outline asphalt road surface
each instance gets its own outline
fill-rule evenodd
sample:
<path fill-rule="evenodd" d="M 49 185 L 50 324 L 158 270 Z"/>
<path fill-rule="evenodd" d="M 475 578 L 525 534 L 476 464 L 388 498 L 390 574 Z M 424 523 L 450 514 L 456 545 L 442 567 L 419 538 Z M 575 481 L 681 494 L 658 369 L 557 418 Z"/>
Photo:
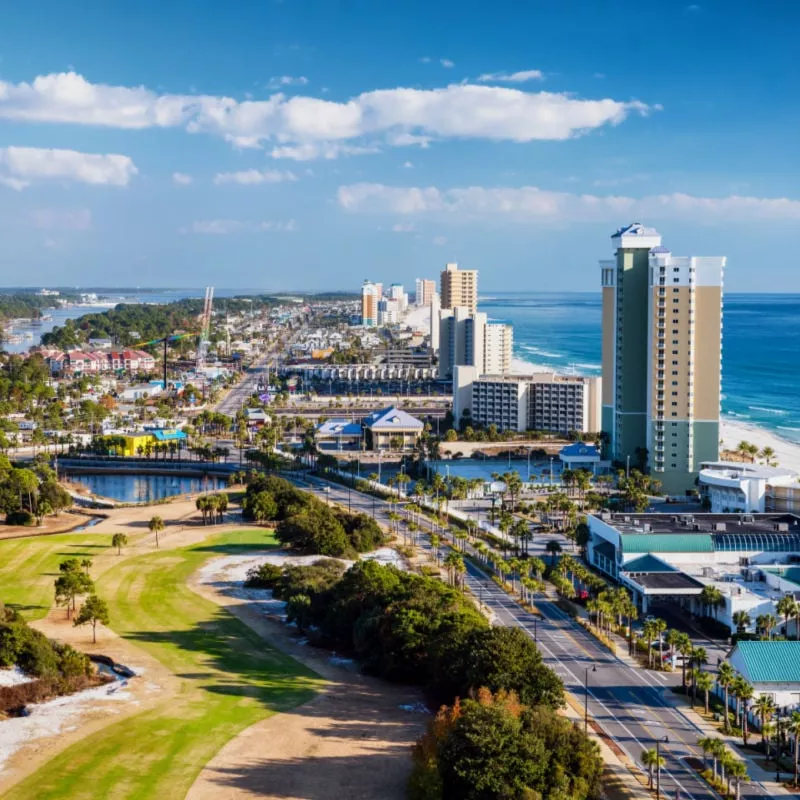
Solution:
<path fill-rule="evenodd" d="M 497 623 L 518 626 L 535 639 L 547 664 L 559 675 L 568 691 L 581 702 L 588 702 L 588 715 L 627 755 L 631 762 L 641 764 L 641 752 L 655 747 L 658 739 L 665 765 L 661 773 L 661 789 L 664 797 L 686 800 L 718 800 L 718 796 L 686 763 L 686 757 L 702 758 L 702 753 L 695 743 L 704 734 L 677 706 L 671 687 L 680 683 L 680 673 L 658 673 L 631 666 L 607 651 L 599 642 L 548 599 L 538 596 L 536 604 L 543 616 L 538 622 L 475 566 L 469 563 L 466 580 L 472 592 L 493 613 Z M 321 497 L 371 515 L 380 523 L 387 524 L 390 505 L 383 501 L 316 478 L 294 480 Z M 772 798 L 768 788 L 757 782 L 741 784 L 741 798 Z"/>

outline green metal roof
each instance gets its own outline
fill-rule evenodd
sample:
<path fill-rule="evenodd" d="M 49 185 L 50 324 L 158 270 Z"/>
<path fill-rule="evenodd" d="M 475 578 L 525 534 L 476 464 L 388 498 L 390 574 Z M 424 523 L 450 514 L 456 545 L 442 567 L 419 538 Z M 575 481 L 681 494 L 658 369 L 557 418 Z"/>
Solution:
<path fill-rule="evenodd" d="M 744 662 L 747 673 L 746 678 L 752 683 L 800 683 L 800 641 L 793 640 L 785 641 L 739 641 L 736 646 Z"/>
<path fill-rule="evenodd" d="M 689 534 L 621 534 L 622 551 L 627 554 L 636 553 L 668 553 L 673 552 L 696 553 L 710 553 L 714 552 L 713 542 L 710 534 L 695 533 Z"/>
<path fill-rule="evenodd" d="M 638 573 L 647 573 L 678 572 L 677 568 L 664 562 L 656 557 L 648 553 L 623 564 L 621 568 L 623 572 Z"/>

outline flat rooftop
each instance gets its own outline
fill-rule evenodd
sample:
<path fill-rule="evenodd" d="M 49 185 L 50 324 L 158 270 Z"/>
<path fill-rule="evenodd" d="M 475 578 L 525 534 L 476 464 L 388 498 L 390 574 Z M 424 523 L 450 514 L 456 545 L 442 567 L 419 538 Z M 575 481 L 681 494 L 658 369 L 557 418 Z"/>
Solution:
<path fill-rule="evenodd" d="M 661 573 L 654 573 L 630 575 L 628 576 L 630 580 L 634 581 L 646 589 L 663 590 L 689 590 L 696 589 L 698 593 L 702 591 L 704 584 L 684 573 L 680 572 L 663 572 Z"/>
<path fill-rule="evenodd" d="M 662 513 L 610 513 L 606 512 L 593 515 L 598 519 L 625 534 L 679 534 L 684 535 L 688 533 L 722 534 L 727 533 L 745 534 L 752 533 L 783 533 L 800 534 L 800 517 L 793 514 L 746 514 L 678 513 L 674 514 Z"/>

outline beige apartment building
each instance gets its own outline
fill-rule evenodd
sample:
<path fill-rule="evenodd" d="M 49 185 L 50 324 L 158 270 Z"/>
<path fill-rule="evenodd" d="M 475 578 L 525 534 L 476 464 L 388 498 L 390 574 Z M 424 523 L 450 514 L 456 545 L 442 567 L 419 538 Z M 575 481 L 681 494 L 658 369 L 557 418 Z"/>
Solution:
<path fill-rule="evenodd" d="M 609 456 L 619 462 L 639 466 L 643 461 L 653 476 L 661 481 L 667 493 L 680 494 L 694 487 L 701 462 L 718 459 L 721 358 L 722 292 L 725 257 L 677 257 L 661 244 L 661 237 L 656 230 L 634 223 L 612 235 L 617 259 L 601 262 L 603 301 L 603 430 L 608 436 Z"/>
<path fill-rule="evenodd" d="M 472 312 L 477 312 L 478 296 L 478 270 L 460 270 L 456 263 L 449 263 L 441 273 L 440 284 L 441 309 L 452 309 L 458 307 L 466 307 Z"/>

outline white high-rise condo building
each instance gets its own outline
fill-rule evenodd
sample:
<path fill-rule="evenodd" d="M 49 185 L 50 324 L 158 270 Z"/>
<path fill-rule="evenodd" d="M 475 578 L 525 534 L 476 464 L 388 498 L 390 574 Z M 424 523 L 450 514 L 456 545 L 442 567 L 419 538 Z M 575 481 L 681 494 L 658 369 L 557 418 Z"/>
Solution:
<path fill-rule="evenodd" d="M 637 222 L 620 229 L 611 237 L 616 259 L 600 262 L 603 299 L 602 334 L 603 372 L 603 431 L 607 437 L 608 455 L 619 463 L 648 469 L 669 494 L 681 494 L 693 488 L 700 464 L 718 460 L 721 369 L 722 300 L 725 257 L 676 257 L 662 243 L 660 233 Z"/>
<path fill-rule="evenodd" d="M 439 314 L 439 378 L 444 379 L 452 377 L 454 368 L 458 366 L 475 366 L 481 374 L 487 372 L 498 374 L 510 371 L 513 340 L 513 330 L 511 326 L 503 323 L 488 323 L 488 316 L 482 312 L 472 312 L 466 307 L 457 306 L 453 309 L 440 309 Z"/>

